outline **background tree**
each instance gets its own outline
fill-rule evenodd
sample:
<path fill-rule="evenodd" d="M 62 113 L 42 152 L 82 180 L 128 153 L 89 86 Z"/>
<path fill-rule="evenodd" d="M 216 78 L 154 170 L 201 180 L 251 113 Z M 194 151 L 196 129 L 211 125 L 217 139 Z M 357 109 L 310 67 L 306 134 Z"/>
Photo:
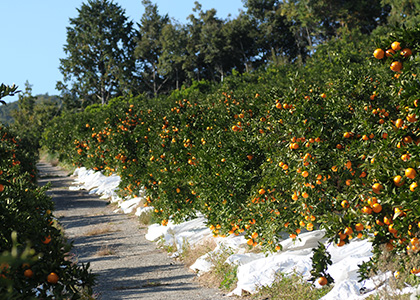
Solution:
<path fill-rule="evenodd" d="M 240 72 L 249 72 L 258 53 L 258 44 L 257 46 L 258 32 L 256 22 L 250 18 L 251 17 L 243 12 L 236 18 L 228 21 L 224 24 L 225 37 L 231 48 L 231 58 L 235 60 L 235 68 Z"/>
<path fill-rule="evenodd" d="M 159 68 L 162 75 L 167 77 L 171 81 L 167 84 L 172 88 L 179 89 L 180 85 L 185 81 L 186 75 L 183 69 L 183 65 L 185 61 L 187 53 L 185 47 L 187 40 L 187 33 L 184 26 L 170 22 L 164 26 L 161 33 L 160 40 L 162 47 L 162 52 L 159 58 Z"/>
<path fill-rule="evenodd" d="M 283 15 L 281 8 L 282 2 L 277 0 L 245 0 L 244 5 L 247 9 L 247 15 L 256 23 L 256 27 L 258 32 L 256 37 L 258 50 L 257 56 L 259 64 L 264 64 L 270 61 L 277 63 L 285 61 L 293 61 L 298 55 L 305 57 L 307 44 L 305 41 L 298 38 L 298 34 L 292 32 L 292 26 L 293 22 L 287 20 L 286 16 Z"/>
<path fill-rule="evenodd" d="M 27 81 L 25 84 L 25 90 L 20 94 L 17 102 L 18 107 L 10 112 L 12 119 L 11 126 L 20 137 L 24 137 L 34 145 L 34 147 L 39 147 L 39 142 L 45 127 L 46 127 L 53 117 L 59 113 L 61 104 L 59 98 L 55 96 L 42 95 L 34 96 L 32 94 L 32 85 Z"/>
<path fill-rule="evenodd" d="M 121 7 L 107 0 L 87 0 L 78 11 L 78 17 L 70 19 L 70 27 L 67 27 L 67 43 L 63 48 L 68 57 L 60 60 L 60 70 L 64 77 L 63 82 L 58 82 L 57 87 L 68 99 L 80 99 L 84 105 L 94 103 L 106 104 L 110 98 L 120 95 L 133 89 L 133 77 L 134 67 L 133 52 L 134 46 L 132 37 L 133 33 L 133 23 L 126 18 L 125 12 Z"/>
<path fill-rule="evenodd" d="M 381 2 L 383 6 L 388 7 L 389 11 L 388 22 L 393 25 L 397 25 L 399 23 L 403 23 L 408 26 L 413 26 L 411 27 L 417 26 L 420 22 L 420 0 L 382 0 Z"/>
<path fill-rule="evenodd" d="M 382 5 L 380 0 L 360 0 L 356 1 L 352 0 L 297 0 L 279 1 L 271 0 L 280 11 L 289 21 L 298 44 L 302 46 L 306 43 L 310 51 L 314 51 L 314 46 L 319 44 L 332 38 L 338 37 L 343 32 L 349 32 L 353 30 L 358 30 L 365 34 L 371 33 L 376 27 L 385 23 L 389 10 L 388 6 Z M 257 2 L 261 0 L 251 0 Z"/>
<path fill-rule="evenodd" d="M 159 15 L 157 4 L 152 4 L 150 0 L 143 0 L 142 2 L 145 8 L 145 11 L 141 19 L 136 40 L 135 56 L 137 60 L 139 70 L 141 75 L 142 81 L 146 86 L 148 91 L 151 91 L 155 97 L 169 78 L 162 76 L 159 63 L 159 58 L 162 54 L 163 51 L 162 40 L 161 40 L 163 28 L 169 23 L 169 18 L 167 14 L 163 16 Z"/>

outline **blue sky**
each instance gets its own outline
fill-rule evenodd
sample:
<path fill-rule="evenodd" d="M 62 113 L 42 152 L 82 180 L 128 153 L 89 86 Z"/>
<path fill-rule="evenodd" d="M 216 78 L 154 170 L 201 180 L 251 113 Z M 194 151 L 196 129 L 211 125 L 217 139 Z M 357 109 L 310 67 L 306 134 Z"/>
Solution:
<path fill-rule="evenodd" d="M 9 84 L 16 83 L 22 90 L 27 79 L 32 86 L 34 95 L 47 93 L 51 95 L 59 94 L 55 89 L 56 82 L 63 78 L 58 69 L 60 58 L 64 58 L 63 46 L 66 42 L 66 28 L 69 24 L 69 19 L 77 16 L 77 8 L 81 7 L 83 0 L 16 0 L 12 1 L 0 0 L 0 83 Z M 186 23 L 186 19 L 192 12 L 195 0 L 151 0 L 157 4 L 161 14 L 166 14 L 182 23 Z M 229 14 L 235 18 L 243 7 L 242 0 L 199 0 L 204 10 L 216 8 L 218 18 L 227 18 Z M 144 10 L 141 0 L 113 0 L 126 10 L 126 15 L 136 23 L 139 22 Z M 17 96 L 4 98 L 7 102 L 17 100 Z"/>

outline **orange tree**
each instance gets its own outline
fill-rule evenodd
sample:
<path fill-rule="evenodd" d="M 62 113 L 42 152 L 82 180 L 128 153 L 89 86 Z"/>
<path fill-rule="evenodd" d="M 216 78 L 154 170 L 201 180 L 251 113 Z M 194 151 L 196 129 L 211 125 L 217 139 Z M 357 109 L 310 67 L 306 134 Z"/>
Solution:
<path fill-rule="evenodd" d="M 0 295 L 4 298 L 12 299 L 53 298 L 70 298 L 75 299 L 85 293 L 92 293 L 93 276 L 89 272 L 88 265 L 78 266 L 68 259 L 71 246 L 64 238 L 59 230 L 54 226 L 55 219 L 52 213 L 53 203 L 45 193 L 47 187 L 41 188 L 36 187 L 36 173 L 34 169 L 36 155 L 31 151 L 25 149 L 23 142 L 6 128 L 0 127 L 0 134 L 0 205 L 0 252 L 3 254 L 0 259 Z M 51 281 L 50 273 L 55 273 L 58 281 Z"/>
<path fill-rule="evenodd" d="M 108 106 L 91 108 L 75 117 L 70 115 L 57 119 L 45 136 L 58 143 L 50 148 L 63 150 L 74 163 L 119 174 L 123 180 L 120 186 L 122 195 L 136 195 L 140 186 L 147 187 L 147 203 L 155 207 L 156 217 L 165 225 L 170 217 L 178 222 L 200 213 L 207 217 L 209 226 L 216 235 L 245 233 L 249 245 L 262 247 L 270 251 L 281 250 L 279 243 L 285 231 L 293 238 L 298 238 L 301 231 L 324 228 L 331 242 L 341 246 L 356 238 L 372 238 L 375 254 L 371 264 L 361 268 L 363 277 L 373 265 L 383 244 L 396 253 L 418 251 L 418 213 L 416 209 L 418 160 L 418 106 L 417 53 L 419 37 L 416 30 L 405 30 L 377 42 L 377 50 L 372 54 L 375 44 L 368 38 L 352 33 L 342 39 L 319 46 L 315 54 L 304 67 L 288 67 L 272 68 L 252 74 L 232 75 L 220 86 L 210 87 L 204 81 L 148 104 L 144 97 L 114 99 Z M 332 279 L 325 271 L 330 259 L 321 245 L 315 252 L 313 277 Z M 71 135 L 71 146 L 63 139 Z M 78 119 L 84 124 L 71 126 Z"/>

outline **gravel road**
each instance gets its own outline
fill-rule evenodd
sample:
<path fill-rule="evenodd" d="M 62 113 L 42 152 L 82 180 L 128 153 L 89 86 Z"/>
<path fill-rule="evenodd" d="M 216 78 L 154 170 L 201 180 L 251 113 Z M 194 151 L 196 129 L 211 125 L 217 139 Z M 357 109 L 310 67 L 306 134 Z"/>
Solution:
<path fill-rule="evenodd" d="M 69 187 L 73 181 L 72 177 L 61 169 L 45 162 L 41 162 L 37 165 L 40 173 L 39 186 L 51 182 L 52 186 L 48 193 L 52 196 L 55 203 L 55 215 L 63 226 L 70 241 L 74 242 L 74 253 L 80 262 L 90 262 L 92 272 L 98 275 L 97 284 L 94 290 L 98 295 L 97 299 L 108 300 L 137 299 L 162 300 L 166 299 L 177 300 L 207 300 L 229 299 L 218 290 L 205 288 L 199 285 L 195 279 L 195 275 L 182 264 L 168 257 L 166 253 L 156 248 L 155 244 L 148 241 L 144 238 L 147 228 L 139 224 L 133 217 L 120 213 L 114 213 L 115 208 L 95 195 L 89 195 L 87 191 L 70 191 Z"/>

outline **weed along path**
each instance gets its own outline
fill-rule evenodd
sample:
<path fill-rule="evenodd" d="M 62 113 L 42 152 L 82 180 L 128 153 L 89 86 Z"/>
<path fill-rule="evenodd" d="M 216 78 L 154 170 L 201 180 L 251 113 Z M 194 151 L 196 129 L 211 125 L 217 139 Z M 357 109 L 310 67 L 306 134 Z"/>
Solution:
<path fill-rule="evenodd" d="M 39 162 L 38 167 L 40 175 L 39 185 L 44 185 L 51 181 L 52 186 L 48 193 L 52 196 L 56 205 L 55 214 L 64 229 L 66 235 L 74 244 L 73 252 L 78 261 L 85 263 L 90 262 L 92 272 L 98 275 L 97 284 L 94 290 L 98 295 L 98 299 L 108 300 L 137 299 L 161 300 L 165 299 L 200 300 L 207 300 L 227 299 L 216 289 L 210 289 L 202 287 L 195 281 L 195 275 L 188 270 L 184 265 L 169 258 L 167 254 L 157 249 L 155 245 L 144 238 L 147 228 L 143 227 L 133 218 L 127 215 L 113 212 L 114 208 L 96 195 L 91 195 L 86 191 L 73 191 L 68 189 L 73 180 L 66 172 L 45 162 Z"/>

